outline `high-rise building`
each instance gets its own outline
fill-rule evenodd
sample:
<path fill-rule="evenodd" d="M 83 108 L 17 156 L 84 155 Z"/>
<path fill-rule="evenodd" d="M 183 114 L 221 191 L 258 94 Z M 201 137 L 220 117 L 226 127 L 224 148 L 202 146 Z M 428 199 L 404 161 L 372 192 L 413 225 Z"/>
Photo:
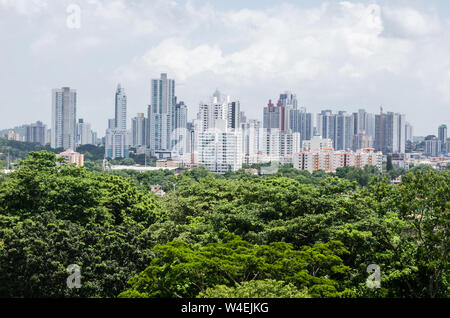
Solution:
<path fill-rule="evenodd" d="M 268 159 L 262 161 L 276 161 L 286 163 L 290 163 L 292 160 L 292 156 L 295 152 L 299 152 L 301 150 L 301 146 L 300 133 L 296 132 L 288 131 L 282 131 L 278 129 L 269 129 L 263 128 L 260 134 L 261 139 L 260 144 L 260 155 L 265 157 Z"/>
<path fill-rule="evenodd" d="M 243 161 L 242 150 L 242 138 L 240 130 L 214 129 L 210 129 L 198 133 L 198 140 L 197 144 L 198 150 L 198 164 L 206 166 L 211 172 L 220 173 L 224 173 L 228 171 L 235 171 L 241 169 Z"/>
<path fill-rule="evenodd" d="M 240 117 L 241 113 L 240 108 L 240 102 L 238 101 L 227 102 L 227 128 L 232 129 L 239 129 L 240 127 Z"/>
<path fill-rule="evenodd" d="M 348 114 L 344 111 L 340 111 L 336 114 L 333 114 L 331 110 L 323 110 L 317 117 L 317 125 L 319 134 L 324 138 L 332 140 L 334 149 L 339 150 L 347 150 L 352 149 L 353 145 L 353 138 L 355 130 L 355 123 L 358 125 L 359 117 L 366 118 L 362 115 L 360 116 L 360 113 Z"/>
<path fill-rule="evenodd" d="M 99 141 L 98 140 L 98 136 L 97 132 L 93 131 L 92 132 L 92 144 L 94 145 L 98 145 Z"/>
<path fill-rule="evenodd" d="M 127 117 L 127 97 L 123 88 L 119 84 L 116 91 L 115 96 L 115 116 L 114 120 L 108 120 L 108 127 L 110 127 L 106 130 L 105 143 L 105 157 L 113 159 L 120 158 L 127 158 L 129 155 L 129 133 L 127 129 L 126 130 L 127 124 L 126 125 Z"/>
<path fill-rule="evenodd" d="M 425 145 L 424 154 L 428 156 L 436 157 L 442 150 L 442 145 L 438 138 L 435 137 L 437 136 L 431 136 L 425 140 Z"/>
<path fill-rule="evenodd" d="M 220 128 L 224 125 L 226 129 L 241 129 L 241 117 L 242 113 L 240 110 L 240 102 L 231 100 L 230 96 L 224 95 L 217 90 L 216 90 L 211 99 L 211 103 L 200 103 L 197 118 L 201 126 L 199 128 L 203 131 L 214 128 Z"/>
<path fill-rule="evenodd" d="M 41 145 L 45 145 L 46 143 L 46 138 L 47 130 L 46 125 L 45 125 L 40 121 L 36 121 L 38 122 L 28 125 L 26 125 L 25 130 L 25 141 L 27 142 L 40 143 Z"/>
<path fill-rule="evenodd" d="M 441 143 L 445 143 L 447 140 L 447 125 L 443 124 L 444 125 L 439 126 L 438 131 L 438 139 Z"/>
<path fill-rule="evenodd" d="M 317 126 L 318 134 L 324 138 L 328 138 L 332 140 L 334 140 L 335 136 L 336 126 L 335 128 L 336 122 L 336 118 L 333 114 L 331 110 L 324 110 L 319 114 L 317 116 Z"/>
<path fill-rule="evenodd" d="M 405 125 L 405 140 L 406 142 L 411 141 L 412 143 L 413 137 L 413 129 L 412 125 L 408 122 L 406 122 Z"/>
<path fill-rule="evenodd" d="M 285 108 L 284 113 L 284 119 L 285 131 L 292 130 L 291 124 L 293 121 L 292 116 L 295 116 L 298 106 L 298 101 L 296 96 L 293 92 L 289 91 L 285 91 L 285 92 L 280 94 L 279 101 L 284 107 Z"/>
<path fill-rule="evenodd" d="M 123 130 L 127 130 L 127 96 L 126 96 L 124 88 L 122 88 L 120 82 L 117 87 L 117 88 L 115 96 L 115 128 Z"/>
<path fill-rule="evenodd" d="M 394 153 L 405 153 L 406 140 L 405 136 L 406 128 L 405 129 L 406 121 L 406 116 L 401 114 L 392 112 L 384 113 L 381 107 L 380 114 L 375 116 L 375 141 L 374 145 L 377 151 L 381 151 L 385 154 Z"/>
<path fill-rule="evenodd" d="M 151 82 L 151 99 L 148 111 L 148 134 L 149 138 L 147 142 L 151 151 L 170 151 L 172 147 L 172 142 L 171 138 L 175 125 L 175 106 L 176 102 L 175 93 L 175 80 L 167 78 L 167 74 L 162 73 L 159 79 L 153 79 Z"/>
<path fill-rule="evenodd" d="M 197 150 L 197 142 L 195 126 L 194 122 L 188 122 L 186 126 L 186 145 L 185 162 L 192 165 L 197 163 L 197 156 L 196 158 Z"/>
<path fill-rule="evenodd" d="M 83 119 L 79 119 L 78 121 L 77 130 L 77 145 L 82 145 L 93 144 L 92 132 L 91 128 L 91 124 L 86 122 L 85 123 Z"/>
<path fill-rule="evenodd" d="M 252 119 L 248 119 L 245 123 L 241 123 L 242 137 L 242 146 L 245 164 L 249 164 L 249 158 L 258 154 L 261 148 L 260 145 L 260 135 L 262 132 L 261 126 L 261 122 L 257 120 Z"/>
<path fill-rule="evenodd" d="M 76 124 L 76 111 L 77 95 L 76 90 L 66 87 L 59 89 L 52 89 L 52 126 L 51 130 L 52 134 L 51 141 L 51 147 L 53 148 L 76 149 L 76 144 L 77 129 Z"/>
<path fill-rule="evenodd" d="M 147 121 L 145 117 L 144 113 L 138 113 L 136 117 L 132 118 L 132 141 L 131 145 L 134 147 L 138 147 L 145 146 L 146 144 L 146 123 Z"/>
<path fill-rule="evenodd" d="M 371 113 L 365 113 L 365 130 L 364 132 L 374 140 L 375 136 L 375 114 Z"/>
<path fill-rule="evenodd" d="M 200 103 L 196 121 L 195 122 L 195 144 L 197 151 L 197 156 L 196 160 L 199 165 L 205 165 L 211 172 L 223 173 L 230 170 L 235 171 L 242 167 L 243 159 L 243 148 L 242 131 L 240 121 L 240 106 L 239 101 L 231 101 L 230 96 L 222 95 L 217 89 L 211 99 L 211 103 Z M 189 143 L 192 144 L 192 139 Z"/>
<path fill-rule="evenodd" d="M 113 119 L 108 119 L 108 129 L 112 129 L 116 128 L 115 119 L 116 118 L 111 118 Z"/>
<path fill-rule="evenodd" d="M 450 152 L 450 143 L 448 139 L 447 138 L 447 126 L 444 124 L 438 127 L 438 136 L 437 138 L 433 135 L 426 138 L 425 143 L 425 155 L 432 156 L 439 156 Z"/>
<path fill-rule="evenodd" d="M 334 115 L 335 121 L 334 128 L 335 126 L 334 136 L 332 137 L 335 150 L 348 150 L 353 148 L 354 125 L 354 121 L 352 115 L 348 114 L 344 111 L 339 111 L 338 115 Z M 333 134 L 333 132 L 330 133 Z"/>
<path fill-rule="evenodd" d="M 108 129 L 106 133 L 105 142 L 105 157 L 113 159 L 121 158 L 125 158 L 129 157 L 128 141 L 128 137 L 127 132 L 119 129 Z"/>
<path fill-rule="evenodd" d="M 264 115 L 263 128 L 270 129 L 274 128 L 282 131 L 286 131 L 286 108 L 281 101 L 278 101 L 276 108 L 270 99 L 268 105 L 268 106 L 264 108 Z"/>
<path fill-rule="evenodd" d="M 327 138 L 323 138 L 319 135 L 315 135 L 310 139 L 312 140 L 304 140 L 302 143 L 302 151 L 305 152 L 318 151 L 322 150 L 326 148 L 332 148 L 333 141 L 331 139 Z"/>
<path fill-rule="evenodd" d="M 353 145 L 353 150 L 355 151 L 366 148 L 371 148 L 373 145 L 373 141 L 372 136 L 371 136 L 367 134 L 363 131 L 360 132 L 354 136 Z"/>
<path fill-rule="evenodd" d="M 175 124 L 172 138 L 173 144 L 172 149 L 173 147 L 173 156 L 178 157 L 182 157 L 187 151 L 187 136 L 188 138 L 187 129 L 187 107 L 183 101 L 178 102 L 180 103 L 176 103 L 175 112 Z"/>
<path fill-rule="evenodd" d="M 296 96 L 293 92 L 289 91 L 285 91 L 284 93 L 280 94 L 280 98 L 279 99 L 284 106 L 287 107 L 292 107 L 293 109 L 297 109 L 298 105 L 298 101 Z"/>
<path fill-rule="evenodd" d="M 307 113 L 305 108 L 303 107 L 299 109 L 291 109 L 290 111 L 289 124 L 288 128 L 294 132 L 299 132 L 302 140 L 310 140 L 314 134 L 313 114 Z"/>

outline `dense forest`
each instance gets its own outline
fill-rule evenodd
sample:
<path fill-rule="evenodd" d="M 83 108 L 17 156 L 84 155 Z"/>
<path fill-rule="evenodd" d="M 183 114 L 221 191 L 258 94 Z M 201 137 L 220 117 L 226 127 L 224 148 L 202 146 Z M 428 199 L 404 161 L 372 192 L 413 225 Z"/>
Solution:
<path fill-rule="evenodd" d="M 100 172 L 67 164 L 50 152 L 33 152 L 15 165 L 18 169 L 7 175 L 0 175 L 0 297 L 289 297 L 304 298 L 327 297 L 381 297 L 418 298 L 448 297 L 450 293 L 449 248 L 450 172 L 418 167 L 403 175 L 401 184 L 393 185 L 386 176 L 370 169 L 342 169 L 333 174 L 318 172 L 311 174 L 284 166 L 275 175 L 261 177 L 241 171 L 219 176 L 198 168 L 176 175 L 168 171 L 137 173 L 132 171 Z M 67 267 L 71 264 L 79 264 L 81 272 L 81 288 L 67 288 Z M 369 288 L 366 282 L 369 275 L 367 266 L 376 263 L 381 271 L 381 288 Z M 149 191 L 154 184 L 160 184 L 167 193 L 158 197 Z"/>

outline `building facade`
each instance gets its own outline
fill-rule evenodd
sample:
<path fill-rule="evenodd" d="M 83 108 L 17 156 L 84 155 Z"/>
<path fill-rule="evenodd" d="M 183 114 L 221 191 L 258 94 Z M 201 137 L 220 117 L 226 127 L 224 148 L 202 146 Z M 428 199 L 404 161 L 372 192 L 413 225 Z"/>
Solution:
<path fill-rule="evenodd" d="M 77 130 L 76 119 L 77 91 L 68 87 L 64 87 L 60 89 L 52 89 L 52 110 L 51 141 L 51 147 L 54 148 L 75 149 L 76 147 Z"/>

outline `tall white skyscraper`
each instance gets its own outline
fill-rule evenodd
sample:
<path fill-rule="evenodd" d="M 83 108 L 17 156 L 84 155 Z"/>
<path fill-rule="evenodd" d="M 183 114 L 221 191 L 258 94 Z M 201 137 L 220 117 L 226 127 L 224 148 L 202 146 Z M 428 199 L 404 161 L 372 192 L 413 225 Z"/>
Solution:
<path fill-rule="evenodd" d="M 129 155 L 129 133 L 126 128 L 127 114 L 127 97 L 123 88 L 119 84 L 116 91 L 115 96 L 115 116 L 114 121 L 110 120 L 108 122 L 108 128 L 106 132 L 105 143 L 105 157 L 113 159 L 120 158 L 127 158 Z M 114 122 L 114 128 L 112 126 Z"/>
<path fill-rule="evenodd" d="M 199 165 L 205 165 L 210 171 L 218 173 L 224 173 L 230 170 L 235 171 L 242 167 L 243 159 L 243 142 L 242 131 L 240 123 L 240 105 L 238 101 L 231 101 L 229 96 L 222 95 L 217 89 L 211 99 L 211 103 L 200 103 L 197 117 L 196 126 L 197 131 L 196 133 L 197 159 Z"/>
<path fill-rule="evenodd" d="M 76 121 L 76 111 L 77 95 L 76 90 L 72 89 L 69 87 L 64 87 L 60 89 L 52 89 L 52 108 L 51 141 L 51 148 L 64 148 L 65 150 L 70 148 L 75 149 L 76 145 L 77 128 Z"/>
<path fill-rule="evenodd" d="M 151 151 L 170 151 L 173 144 L 171 139 L 172 132 L 175 128 L 175 106 L 176 102 L 175 93 L 175 80 L 167 78 L 167 74 L 162 73 L 160 79 L 152 79 L 151 84 L 151 99 L 148 111 L 148 120 L 149 124 L 148 128 L 148 146 Z"/>
<path fill-rule="evenodd" d="M 187 136 L 188 138 L 187 125 L 187 107 L 182 100 L 178 103 L 176 103 L 175 112 L 175 125 L 172 136 L 173 146 L 173 156 L 178 157 L 182 157 L 187 151 L 188 143 Z"/>
<path fill-rule="evenodd" d="M 122 88 L 120 82 L 117 87 L 116 93 L 115 96 L 115 128 L 123 130 L 127 130 L 127 96 L 126 96 L 124 88 Z"/>

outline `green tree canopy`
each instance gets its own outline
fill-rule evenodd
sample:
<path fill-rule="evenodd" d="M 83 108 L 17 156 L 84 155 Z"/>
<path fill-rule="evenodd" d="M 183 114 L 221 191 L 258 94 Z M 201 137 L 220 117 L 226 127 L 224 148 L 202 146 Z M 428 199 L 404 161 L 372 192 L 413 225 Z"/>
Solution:
<path fill-rule="evenodd" d="M 237 284 L 253 280 L 273 279 L 292 283 L 298 288 L 308 287 L 312 296 L 319 297 L 334 297 L 342 295 L 350 295 L 351 291 L 342 289 L 336 279 L 345 276 L 349 268 L 343 265 L 342 260 L 339 256 L 348 252 L 340 242 L 334 241 L 324 244 L 318 244 L 313 247 L 304 246 L 299 250 L 294 250 L 291 244 L 279 242 L 268 245 L 253 245 L 233 235 L 225 235 L 223 242 L 210 244 L 196 249 L 184 242 L 176 241 L 163 245 L 157 245 L 154 250 L 156 256 L 143 272 L 129 281 L 131 288 L 119 295 L 122 297 L 196 297 L 199 293 L 217 285 L 225 285 L 231 287 Z"/>

